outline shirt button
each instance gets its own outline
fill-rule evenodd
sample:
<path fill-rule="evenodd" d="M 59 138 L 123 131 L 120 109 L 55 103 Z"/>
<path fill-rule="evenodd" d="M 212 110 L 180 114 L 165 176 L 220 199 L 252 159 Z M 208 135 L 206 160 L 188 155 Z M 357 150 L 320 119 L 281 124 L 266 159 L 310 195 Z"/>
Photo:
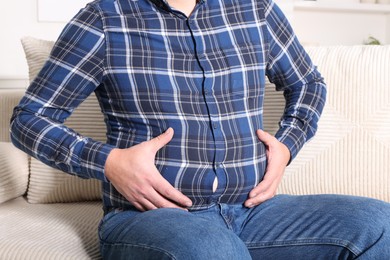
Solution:
<path fill-rule="evenodd" d="M 219 127 L 218 123 L 214 122 L 213 124 L 213 128 L 216 129 Z"/>

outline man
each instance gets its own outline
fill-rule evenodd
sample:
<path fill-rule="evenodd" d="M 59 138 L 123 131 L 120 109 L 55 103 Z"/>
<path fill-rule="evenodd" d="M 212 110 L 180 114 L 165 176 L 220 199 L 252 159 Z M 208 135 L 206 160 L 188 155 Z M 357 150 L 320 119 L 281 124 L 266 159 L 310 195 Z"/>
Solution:
<path fill-rule="evenodd" d="M 48 164 L 84 178 L 96 178 L 102 181 L 105 216 L 99 228 L 102 256 L 106 259 L 351 259 L 385 259 L 390 256 L 390 207 L 388 203 L 362 198 L 339 196 L 274 196 L 286 166 L 297 154 L 307 140 L 314 136 L 325 101 L 326 90 L 323 79 L 298 41 L 286 19 L 272 0 L 242 0 L 238 1 L 206 0 L 97 0 L 80 11 L 61 34 L 47 63 L 29 88 L 14 113 L 11 129 L 15 145 Z M 93 90 L 98 97 L 107 125 L 107 145 L 84 137 L 65 127 L 62 123 Z M 266 75 L 285 95 L 286 105 L 280 128 L 274 137 L 262 130 L 262 108 Z"/>

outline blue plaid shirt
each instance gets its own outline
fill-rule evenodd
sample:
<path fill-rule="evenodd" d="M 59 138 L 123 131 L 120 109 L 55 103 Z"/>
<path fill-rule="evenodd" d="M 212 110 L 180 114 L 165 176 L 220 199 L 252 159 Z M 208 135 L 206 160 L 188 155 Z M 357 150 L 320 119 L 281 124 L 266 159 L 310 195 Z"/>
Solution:
<path fill-rule="evenodd" d="M 131 206 L 129 202 L 117 192 L 105 177 L 104 167 L 107 156 L 113 147 L 126 148 L 155 137 L 171 127 L 176 131 L 173 140 L 157 154 L 156 165 L 161 174 L 174 186 L 193 201 L 193 209 L 201 209 L 216 203 L 241 203 L 245 201 L 249 192 L 262 180 L 266 165 L 265 145 L 258 140 L 255 131 L 262 128 L 263 102 L 266 77 L 276 85 L 276 89 L 284 92 L 286 107 L 276 137 L 288 147 L 293 159 L 305 142 L 314 135 L 325 100 L 326 90 L 321 76 L 298 41 L 285 17 L 271 0 L 199 0 L 190 18 L 171 8 L 162 0 L 98 0 L 87 5 L 67 25 L 57 41 L 48 61 L 30 86 L 14 113 L 11 129 L 13 142 L 20 148 L 49 165 L 84 178 L 96 178 L 103 181 L 103 201 L 106 209 Z M 76 107 L 93 92 L 97 94 L 107 125 L 107 144 L 80 135 L 65 127 L 63 123 Z M 214 193 L 213 188 L 214 178 L 218 178 L 218 187 Z"/>

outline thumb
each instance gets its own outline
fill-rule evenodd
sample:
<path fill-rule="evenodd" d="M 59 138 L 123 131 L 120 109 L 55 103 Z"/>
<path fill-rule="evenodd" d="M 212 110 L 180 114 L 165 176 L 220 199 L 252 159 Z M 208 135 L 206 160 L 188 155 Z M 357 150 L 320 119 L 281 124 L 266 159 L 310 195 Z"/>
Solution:
<path fill-rule="evenodd" d="M 274 139 L 274 137 L 268 133 L 260 129 L 259 128 L 256 132 L 259 139 L 261 141 L 266 145 L 268 146 L 272 144 L 272 142 Z"/>
<path fill-rule="evenodd" d="M 157 152 L 160 149 L 170 142 L 172 140 L 174 132 L 173 128 L 169 127 L 165 132 L 154 138 L 150 140 L 150 143 L 152 143 L 154 148 L 155 148 Z"/>

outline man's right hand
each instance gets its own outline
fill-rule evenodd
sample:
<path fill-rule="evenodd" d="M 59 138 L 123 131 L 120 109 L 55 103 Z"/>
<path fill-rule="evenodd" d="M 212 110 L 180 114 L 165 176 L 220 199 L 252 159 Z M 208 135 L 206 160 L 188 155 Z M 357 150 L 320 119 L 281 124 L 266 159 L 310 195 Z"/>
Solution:
<path fill-rule="evenodd" d="M 105 174 L 107 178 L 118 191 L 133 205 L 139 210 L 144 211 L 160 208 L 178 208 L 185 209 L 193 204 L 191 200 L 176 189 L 166 180 L 162 176 L 155 166 L 155 159 L 156 153 L 172 139 L 174 132 L 170 127 L 166 132 L 157 137 L 126 149 L 113 149 L 108 156 L 105 166 Z"/>

